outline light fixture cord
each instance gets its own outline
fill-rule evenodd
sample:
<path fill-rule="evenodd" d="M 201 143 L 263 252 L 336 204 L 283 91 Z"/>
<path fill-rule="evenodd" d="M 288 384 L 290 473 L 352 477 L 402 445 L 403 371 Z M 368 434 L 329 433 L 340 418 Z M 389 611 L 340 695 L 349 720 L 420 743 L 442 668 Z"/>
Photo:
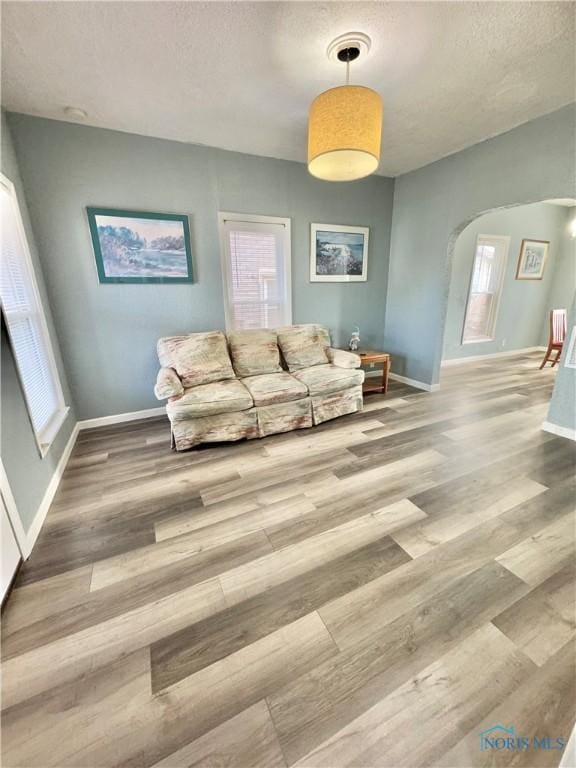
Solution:
<path fill-rule="evenodd" d="M 346 65 L 346 83 L 347 87 L 349 85 L 350 73 L 350 60 L 351 59 L 347 58 Z"/>

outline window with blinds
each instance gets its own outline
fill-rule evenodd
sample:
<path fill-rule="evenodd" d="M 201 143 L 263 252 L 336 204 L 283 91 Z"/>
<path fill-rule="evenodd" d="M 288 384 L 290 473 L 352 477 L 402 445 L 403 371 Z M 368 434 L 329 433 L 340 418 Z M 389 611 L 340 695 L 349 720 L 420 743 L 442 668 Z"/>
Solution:
<path fill-rule="evenodd" d="M 509 237 L 493 236 L 480 236 L 477 242 L 463 330 L 462 343 L 470 343 L 494 340 L 494 336 L 498 304 L 502 288 L 504 271 L 509 241 Z"/>
<path fill-rule="evenodd" d="M 226 323 L 229 330 L 268 328 L 291 324 L 290 263 L 291 256 L 290 241 L 290 220 L 225 213 L 220 215 L 220 225 L 224 283 Z"/>
<path fill-rule="evenodd" d="M 53 355 L 16 196 L 13 185 L 3 175 L 0 180 L 1 230 L 0 274 L 0 297 L 2 309 L 34 432 L 42 455 L 46 453 L 67 412 L 64 403 Z"/>

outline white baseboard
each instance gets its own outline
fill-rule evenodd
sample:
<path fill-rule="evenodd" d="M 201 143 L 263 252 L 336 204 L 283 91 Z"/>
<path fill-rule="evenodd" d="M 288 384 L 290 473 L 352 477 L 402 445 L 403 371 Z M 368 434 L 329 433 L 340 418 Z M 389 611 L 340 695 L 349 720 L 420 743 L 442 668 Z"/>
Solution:
<path fill-rule="evenodd" d="M 62 476 L 71 453 L 73 449 L 80 429 L 77 422 L 72 431 L 68 441 L 61 456 L 30 527 L 26 533 L 25 547 L 27 551 L 23 553 L 24 559 L 28 558 L 37 539 L 51 504 L 58 488 Z"/>
<path fill-rule="evenodd" d="M 576 441 L 576 429 L 565 428 L 548 421 L 545 421 L 542 425 L 543 430 L 561 437 Z"/>
<path fill-rule="evenodd" d="M 402 376 L 396 373 L 390 372 L 389 374 L 389 378 L 396 381 L 407 384 L 415 388 L 430 392 L 436 391 L 440 388 L 440 384 L 430 384 Z"/>
<path fill-rule="evenodd" d="M 80 430 L 89 429 L 149 418 L 166 414 L 166 409 L 164 405 L 160 407 L 133 412 L 117 414 L 78 421 L 78 427 Z"/>
<path fill-rule="evenodd" d="M 493 358 L 515 356 L 538 351 L 544 352 L 547 348 L 544 346 L 533 346 L 535 347 L 530 347 L 487 354 L 441 360 L 441 367 L 447 367 L 469 362 Z"/>
<path fill-rule="evenodd" d="M 30 527 L 27 532 L 19 531 L 22 535 L 18 537 L 21 550 L 24 560 L 29 557 L 40 532 L 75 444 L 78 435 L 81 430 L 143 419 L 165 414 L 165 406 L 151 409 L 85 420 L 76 422 L 65 448 L 62 454 Z"/>

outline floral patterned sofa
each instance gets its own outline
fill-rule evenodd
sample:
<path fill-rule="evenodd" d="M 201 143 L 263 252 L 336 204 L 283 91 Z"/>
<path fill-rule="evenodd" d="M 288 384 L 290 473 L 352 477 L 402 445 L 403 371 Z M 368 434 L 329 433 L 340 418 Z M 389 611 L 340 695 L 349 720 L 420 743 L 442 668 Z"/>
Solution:
<path fill-rule="evenodd" d="M 157 347 L 161 367 L 155 388 L 156 398 L 167 400 L 167 413 L 171 423 L 173 447 L 180 452 L 202 443 L 249 439 L 312 426 L 363 409 L 362 386 L 364 376 L 358 355 L 331 347 L 328 331 L 319 325 L 308 324 L 275 329 L 236 331 L 226 334 L 216 331 L 161 338 Z"/>

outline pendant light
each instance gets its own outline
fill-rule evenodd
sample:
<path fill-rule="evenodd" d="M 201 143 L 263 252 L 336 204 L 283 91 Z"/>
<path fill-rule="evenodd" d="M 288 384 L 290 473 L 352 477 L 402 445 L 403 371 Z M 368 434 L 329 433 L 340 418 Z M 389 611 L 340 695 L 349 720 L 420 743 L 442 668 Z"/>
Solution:
<path fill-rule="evenodd" d="M 350 63 L 358 58 L 362 52 L 368 53 L 371 39 L 361 33 L 350 33 L 337 38 L 328 48 L 328 57 L 346 64 L 346 84 L 323 92 L 312 102 L 309 114 L 308 141 L 308 170 L 314 176 L 327 181 L 350 181 L 368 176 L 377 169 L 380 157 L 383 107 L 380 95 L 372 89 L 362 86 L 349 84 Z"/>

